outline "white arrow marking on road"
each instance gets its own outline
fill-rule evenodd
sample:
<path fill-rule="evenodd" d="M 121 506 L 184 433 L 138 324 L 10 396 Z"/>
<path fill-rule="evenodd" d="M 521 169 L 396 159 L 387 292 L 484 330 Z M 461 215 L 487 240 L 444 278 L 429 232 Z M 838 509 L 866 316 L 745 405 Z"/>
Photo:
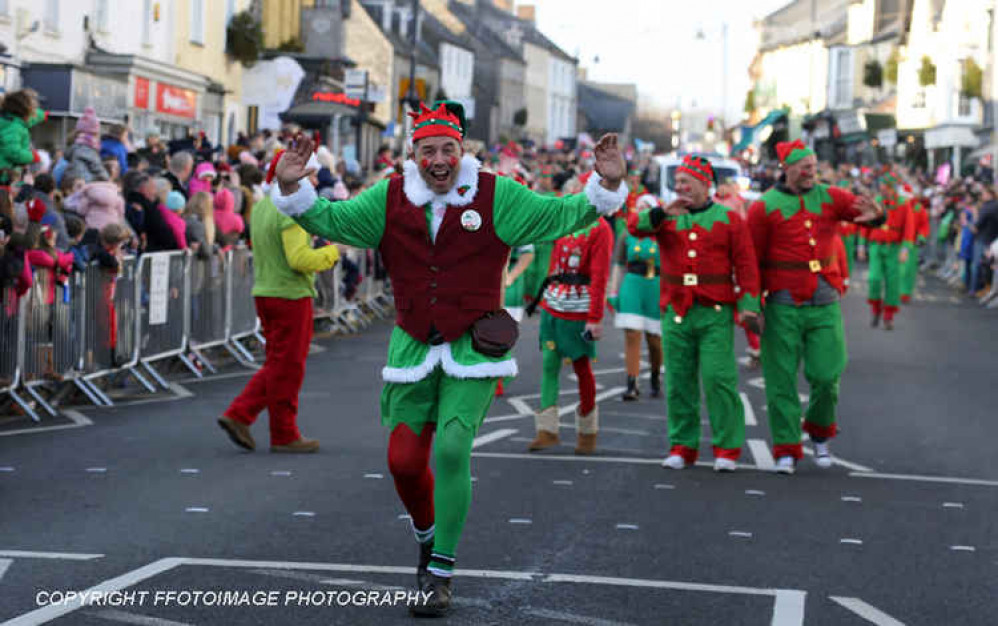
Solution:
<path fill-rule="evenodd" d="M 830 599 L 850 611 L 870 622 L 879 626 L 904 626 L 904 624 L 869 604 L 855 597 L 840 597 L 832 596 Z"/>
<path fill-rule="evenodd" d="M 133 624 L 139 626 L 192 626 L 192 624 L 132 613 L 116 609 L 106 609 L 104 610 L 87 612 L 91 615 L 109 621 L 129 624 Z"/>
<path fill-rule="evenodd" d="M 761 470 L 768 471 L 775 470 L 775 465 L 774 460 L 766 442 L 760 439 L 748 439 L 746 443 L 757 467 Z"/>
<path fill-rule="evenodd" d="M 11 564 L 13 563 L 13 559 L 0 559 L 0 580 L 2 580 Z"/>
<path fill-rule="evenodd" d="M 506 400 L 520 415 L 534 415 L 534 410 L 520 397 L 511 397 Z"/>
<path fill-rule="evenodd" d="M 747 426 L 757 426 L 758 424 L 754 410 L 746 392 L 739 392 L 744 408 L 745 424 Z"/>
<path fill-rule="evenodd" d="M 511 436 L 519 431 L 517 429 L 507 428 L 505 429 L 501 429 L 476 437 L 473 442 L 472 450 L 482 446 Z"/>
<path fill-rule="evenodd" d="M 611 397 L 621 393 L 626 390 L 626 387 L 620 386 L 618 387 L 614 387 L 598 394 L 595 397 L 595 402 L 597 403 Z M 559 408 L 559 417 L 568 414 L 573 413 L 578 405 L 578 403 L 574 403 L 568 406 Z"/>

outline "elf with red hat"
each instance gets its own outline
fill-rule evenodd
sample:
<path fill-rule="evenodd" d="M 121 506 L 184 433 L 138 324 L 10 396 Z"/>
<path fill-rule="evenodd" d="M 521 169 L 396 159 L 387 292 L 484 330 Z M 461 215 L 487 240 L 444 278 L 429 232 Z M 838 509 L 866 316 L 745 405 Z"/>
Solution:
<path fill-rule="evenodd" d="M 901 295 L 900 299 L 902 304 L 909 304 L 914 293 L 917 279 L 919 261 L 918 248 L 924 245 L 930 234 L 929 212 L 924 198 L 919 194 L 908 184 L 903 184 L 903 192 L 910 197 L 909 203 L 914 240 L 906 242 L 902 245 L 908 248 L 908 260 L 901 265 Z"/>
<path fill-rule="evenodd" d="M 734 326 L 736 317 L 755 328 L 759 325 L 759 276 L 754 250 L 745 222 L 736 210 L 711 201 L 710 189 L 716 180 L 711 163 L 705 157 L 688 155 L 676 171 L 677 199 L 666 208 L 655 208 L 630 217 L 629 228 L 633 234 L 654 234 L 661 254 L 660 301 L 666 369 L 666 391 L 670 452 L 661 464 L 669 469 L 682 469 L 695 463 L 699 453 L 700 428 L 700 383 L 702 379 L 711 427 L 715 471 L 734 472 L 744 439 L 744 408 L 737 391 L 737 367 L 734 350 Z"/>
<path fill-rule="evenodd" d="M 897 192 L 898 180 L 893 174 L 888 173 L 881 177 L 881 195 L 876 199 L 886 209 L 886 221 L 878 227 L 861 228 L 859 255 L 860 261 L 869 258 L 868 287 L 868 301 L 871 311 L 871 326 L 878 327 L 882 316 L 885 330 L 893 330 L 893 321 L 901 303 L 902 267 L 908 262 L 914 243 L 914 221 L 908 201 Z"/>
<path fill-rule="evenodd" d="M 815 443 L 815 456 L 819 467 L 830 467 L 832 463 L 827 441 L 836 434 L 836 409 L 840 377 L 847 360 L 839 299 L 844 288 L 843 279 L 835 264 L 833 244 L 840 220 L 869 223 L 882 218 L 883 209 L 869 197 L 854 195 L 846 190 L 817 183 L 817 160 L 813 151 L 798 141 L 777 143 L 777 152 L 783 171 L 780 181 L 749 208 L 748 223 L 761 271 L 763 292 L 767 294 L 763 311 L 766 321 L 762 337 L 762 361 L 776 469 L 779 473 L 792 474 L 803 452 L 801 444 L 801 408 L 797 388 L 798 371 L 803 357 L 806 377 L 811 387 L 810 402 L 805 413 L 803 427 Z"/>
<path fill-rule="evenodd" d="M 515 322 L 502 310 L 501 281 L 511 248 L 542 240 L 553 240 L 584 227 L 617 210 L 626 197 L 625 166 L 614 134 L 604 136 L 597 147 L 597 170 L 583 193 L 559 198 L 541 196 L 509 178 L 480 171 L 481 164 L 463 149 L 465 121 L 461 104 L 441 102 L 413 113 L 412 148 L 401 177 L 384 180 L 352 199 L 335 203 L 319 198 L 306 178 L 313 143 L 303 138 L 284 154 L 275 169 L 274 203 L 307 230 L 328 240 L 379 250 L 392 283 L 397 314 L 388 349 L 388 365 L 382 370 L 381 421 L 389 428 L 388 463 L 399 496 L 410 515 L 420 549 L 416 580 L 429 599 L 411 610 L 420 615 L 442 615 L 450 609 L 456 550 L 471 501 L 470 459 L 472 443 L 491 404 L 498 379 L 516 374 L 517 366 L 509 351 L 516 336 Z M 435 475 L 429 468 L 431 447 L 435 456 Z"/>

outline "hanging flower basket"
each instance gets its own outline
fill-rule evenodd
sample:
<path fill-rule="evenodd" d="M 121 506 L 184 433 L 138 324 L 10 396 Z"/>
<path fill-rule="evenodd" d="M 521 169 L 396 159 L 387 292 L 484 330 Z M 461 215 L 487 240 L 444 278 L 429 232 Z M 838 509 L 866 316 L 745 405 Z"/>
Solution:
<path fill-rule="evenodd" d="M 263 36 L 260 24 L 248 10 L 233 15 L 227 28 L 226 53 L 247 67 L 251 67 L 258 59 L 263 46 Z"/>

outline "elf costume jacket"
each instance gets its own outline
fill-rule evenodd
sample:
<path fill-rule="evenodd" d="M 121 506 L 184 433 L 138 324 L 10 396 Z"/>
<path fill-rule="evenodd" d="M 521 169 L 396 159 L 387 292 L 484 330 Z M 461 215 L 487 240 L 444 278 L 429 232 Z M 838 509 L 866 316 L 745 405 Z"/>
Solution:
<path fill-rule="evenodd" d="M 561 319 L 597 323 L 602 320 L 605 307 L 606 285 L 608 280 L 613 241 L 613 232 L 605 219 L 592 224 L 555 241 L 552 250 L 548 277 L 550 282 L 545 289 L 540 306 L 554 317 Z"/>

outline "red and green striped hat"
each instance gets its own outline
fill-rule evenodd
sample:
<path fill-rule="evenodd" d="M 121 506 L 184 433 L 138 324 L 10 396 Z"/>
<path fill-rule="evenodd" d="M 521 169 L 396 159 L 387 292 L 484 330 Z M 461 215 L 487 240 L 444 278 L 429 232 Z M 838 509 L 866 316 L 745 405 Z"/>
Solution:
<path fill-rule="evenodd" d="M 408 113 L 414 122 L 412 133 L 412 142 L 428 137 L 441 136 L 454 138 L 460 143 L 463 139 L 463 130 L 459 118 L 447 108 L 442 102 L 437 109 L 431 110 L 424 103 L 420 103 L 420 111 Z"/>
<path fill-rule="evenodd" d="M 684 157 L 682 164 L 676 170 L 677 173 L 684 172 L 705 183 L 710 184 L 715 181 L 715 175 L 710 161 L 704 157 L 695 155 L 688 155 Z"/>
<path fill-rule="evenodd" d="M 809 148 L 799 139 L 792 142 L 783 142 L 777 143 L 776 148 L 777 155 L 779 160 L 782 165 L 787 166 L 792 165 L 802 159 L 815 154 L 813 150 Z"/>

